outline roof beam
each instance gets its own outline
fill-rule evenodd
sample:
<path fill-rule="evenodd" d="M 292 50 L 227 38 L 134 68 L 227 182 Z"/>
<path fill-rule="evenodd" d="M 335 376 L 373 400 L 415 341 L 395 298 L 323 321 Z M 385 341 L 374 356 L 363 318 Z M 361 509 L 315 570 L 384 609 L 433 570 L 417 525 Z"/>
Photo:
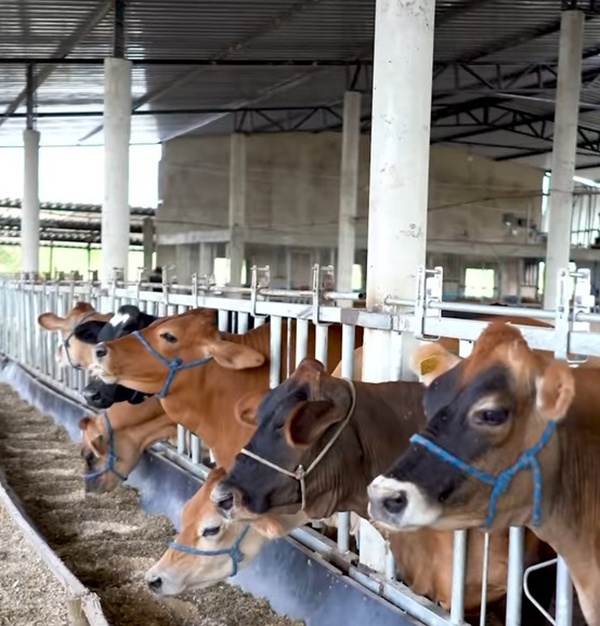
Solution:
<path fill-rule="evenodd" d="M 214 60 L 224 59 L 238 52 L 255 41 L 277 29 L 282 25 L 290 21 L 310 7 L 316 4 L 322 0 L 299 0 L 244 37 L 214 56 Z M 158 88 L 148 92 L 134 103 L 133 110 L 135 110 L 172 90 L 175 87 L 186 83 L 191 80 L 196 78 L 201 69 L 196 68 L 190 71 L 180 74 Z M 80 139 L 80 143 L 87 140 L 102 130 L 103 126 L 99 125 Z"/>
<path fill-rule="evenodd" d="M 81 23 L 73 32 L 70 36 L 63 40 L 58 46 L 52 56 L 54 57 L 61 58 L 68 56 L 73 49 L 82 42 L 85 38 L 106 16 L 112 8 L 112 0 L 102 0 L 96 7 Z M 25 100 L 27 96 L 27 87 L 25 87 L 13 101 L 8 106 L 0 118 L 0 126 L 7 120 L 9 116 L 17 110 Z M 45 82 L 55 69 L 55 66 L 50 65 L 44 67 L 34 76 L 32 88 L 35 91 Z"/>

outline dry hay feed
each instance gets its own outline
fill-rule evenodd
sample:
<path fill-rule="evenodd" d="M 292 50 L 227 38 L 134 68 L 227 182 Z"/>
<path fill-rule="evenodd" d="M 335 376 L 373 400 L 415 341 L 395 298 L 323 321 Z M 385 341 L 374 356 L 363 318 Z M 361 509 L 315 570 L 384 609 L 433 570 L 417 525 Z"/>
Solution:
<path fill-rule="evenodd" d="M 78 444 L 72 442 L 64 429 L 23 401 L 8 385 L 0 384 L 0 467 L 4 470 L 9 483 L 21 499 L 28 514 L 51 546 L 80 580 L 100 597 L 105 614 L 111 626 L 290 626 L 302 624 L 276 615 L 266 600 L 256 598 L 231 585 L 223 584 L 179 598 L 159 600 L 147 588 L 142 576 L 162 553 L 175 531 L 166 516 L 145 514 L 138 506 L 137 491 L 123 485 L 112 493 L 85 498 L 81 474 L 82 466 Z M 0 626 L 56 626 L 66 624 L 62 587 L 52 583 L 34 554 L 29 554 L 4 513 L 0 510 Z"/>

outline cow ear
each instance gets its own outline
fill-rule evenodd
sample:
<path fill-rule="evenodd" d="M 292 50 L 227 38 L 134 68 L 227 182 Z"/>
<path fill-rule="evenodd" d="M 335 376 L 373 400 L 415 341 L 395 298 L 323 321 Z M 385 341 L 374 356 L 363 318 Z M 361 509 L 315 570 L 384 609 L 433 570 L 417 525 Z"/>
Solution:
<path fill-rule="evenodd" d="M 74 332 L 74 337 L 81 342 L 92 345 L 98 344 L 98 336 L 107 323 L 107 322 L 95 320 L 92 320 L 85 322 L 77 327 Z"/>
<path fill-rule="evenodd" d="M 327 400 L 318 400 L 316 401 L 309 401 L 301 403 L 290 419 L 286 422 L 285 429 L 288 442 L 293 446 L 308 446 L 316 442 L 327 429 L 333 424 L 342 420 L 344 416 L 337 410 L 332 402 Z"/>
<path fill-rule="evenodd" d="M 93 420 L 89 417 L 84 417 L 79 420 L 78 424 L 79 428 L 81 431 L 85 431 L 89 425 L 92 421 Z"/>
<path fill-rule="evenodd" d="M 266 360 L 266 356 L 254 349 L 248 346 L 231 342 L 226 340 L 218 340 L 210 347 L 210 353 L 216 362 L 223 367 L 236 370 L 250 369 L 262 366 Z"/>
<path fill-rule="evenodd" d="M 38 325 L 44 329 L 50 331 L 63 329 L 66 322 L 66 319 L 55 314 L 51 312 L 47 312 L 39 315 L 37 319 Z"/>
<path fill-rule="evenodd" d="M 263 395 L 262 393 L 252 392 L 242 396 L 237 402 L 234 408 L 234 412 L 237 420 L 242 424 L 246 426 L 256 427 L 256 416 L 257 410 Z"/>
<path fill-rule="evenodd" d="M 571 368 L 564 361 L 554 360 L 536 381 L 536 403 L 537 409 L 541 417 L 548 421 L 560 421 L 566 414 L 571 404 L 575 394 L 575 386 L 574 379 Z"/>
<path fill-rule="evenodd" d="M 411 368 L 418 377 L 420 382 L 427 387 L 437 378 L 457 365 L 461 360 L 461 358 L 451 353 L 438 343 L 425 343 L 417 348 L 411 357 Z"/>

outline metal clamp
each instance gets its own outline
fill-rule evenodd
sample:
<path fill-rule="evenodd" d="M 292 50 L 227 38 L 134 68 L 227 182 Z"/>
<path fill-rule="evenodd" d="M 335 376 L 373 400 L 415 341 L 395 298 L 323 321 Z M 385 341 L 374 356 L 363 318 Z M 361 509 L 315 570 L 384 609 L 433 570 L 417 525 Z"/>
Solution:
<path fill-rule="evenodd" d="M 270 288 L 270 266 L 268 265 L 259 268 L 257 265 L 251 265 L 251 283 L 250 287 L 251 315 L 254 317 L 267 317 L 257 314 L 256 309 L 256 304 L 261 290 Z"/>
<path fill-rule="evenodd" d="M 557 283 L 557 297 L 555 313 L 555 358 L 564 360 L 568 363 L 574 365 L 583 363 L 587 360 L 587 356 L 574 355 L 575 358 L 569 358 L 569 336 L 571 331 L 589 331 L 589 323 L 577 320 L 578 315 L 591 312 L 596 302 L 592 290 L 590 269 L 580 269 L 573 272 L 563 268 L 558 271 Z M 574 288 L 572 294 L 569 288 L 569 278 L 575 278 Z"/>
<path fill-rule="evenodd" d="M 321 266 L 317 263 L 313 265 L 312 272 L 312 320 L 315 325 L 320 324 L 320 308 L 324 302 L 323 294 L 328 291 L 335 291 L 335 277 L 333 265 Z"/>
<path fill-rule="evenodd" d="M 443 289 L 443 269 L 440 265 L 435 267 L 431 270 L 427 270 L 425 266 L 421 265 L 418 269 L 417 280 L 417 290 L 414 314 L 414 332 L 415 338 L 426 341 L 436 341 L 440 339 L 440 336 L 425 335 L 425 322 L 426 318 L 434 318 L 441 321 L 441 308 L 430 308 L 430 303 L 435 302 L 442 303 Z"/>

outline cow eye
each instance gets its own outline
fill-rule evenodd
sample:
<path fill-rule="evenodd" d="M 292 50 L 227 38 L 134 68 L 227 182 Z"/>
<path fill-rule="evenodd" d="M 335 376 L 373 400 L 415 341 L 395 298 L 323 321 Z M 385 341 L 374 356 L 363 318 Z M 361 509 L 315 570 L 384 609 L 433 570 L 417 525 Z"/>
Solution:
<path fill-rule="evenodd" d="M 169 343 L 173 343 L 177 342 L 177 338 L 175 336 L 168 332 L 164 332 L 159 336 Z"/>
<path fill-rule="evenodd" d="M 476 419 L 480 422 L 490 425 L 499 425 L 503 424 L 508 420 L 509 414 L 508 409 L 502 408 L 496 408 L 494 409 L 486 409 L 479 411 L 475 414 Z"/>
<path fill-rule="evenodd" d="M 214 536 L 218 534 L 221 528 L 220 526 L 215 526 L 213 527 L 207 527 L 203 529 L 202 534 L 203 537 Z"/>

